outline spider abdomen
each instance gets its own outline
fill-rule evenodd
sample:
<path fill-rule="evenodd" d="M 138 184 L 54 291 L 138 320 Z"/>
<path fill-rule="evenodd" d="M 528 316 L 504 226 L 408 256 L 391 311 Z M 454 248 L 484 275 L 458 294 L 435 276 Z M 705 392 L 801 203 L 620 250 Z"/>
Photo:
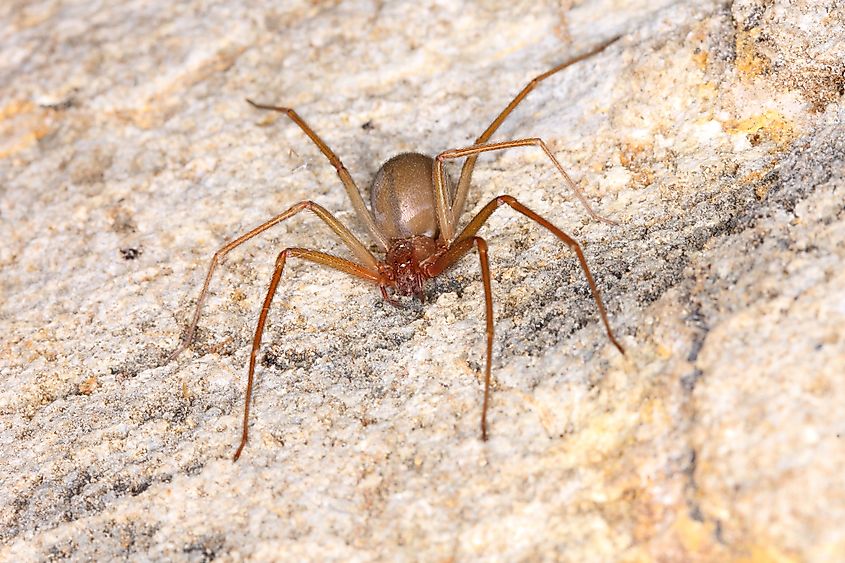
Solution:
<path fill-rule="evenodd" d="M 371 207 L 376 224 L 383 234 L 391 241 L 420 236 L 436 238 L 439 232 L 436 216 L 434 194 L 434 158 L 418 153 L 403 153 L 393 157 L 382 165 L 375 177 L 371 189 Z"/>

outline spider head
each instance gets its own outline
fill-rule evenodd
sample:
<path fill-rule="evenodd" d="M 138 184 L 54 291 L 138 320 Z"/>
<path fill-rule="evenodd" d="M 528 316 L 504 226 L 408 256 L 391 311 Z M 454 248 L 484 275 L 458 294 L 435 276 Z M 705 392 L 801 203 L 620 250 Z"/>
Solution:
<path fill-rule="evenodd" d="M 399 295 L 413 295 L 422 300 L 424 283 L 428 277 L 421 266 L 421 263 L 437 254 L 440 248 L 433 238 L 426 236 L 415 236 L 410 238 L 393 241 L 388 251 L 382 274 L 386 279 L 384 285 L 393 288 Z"/>

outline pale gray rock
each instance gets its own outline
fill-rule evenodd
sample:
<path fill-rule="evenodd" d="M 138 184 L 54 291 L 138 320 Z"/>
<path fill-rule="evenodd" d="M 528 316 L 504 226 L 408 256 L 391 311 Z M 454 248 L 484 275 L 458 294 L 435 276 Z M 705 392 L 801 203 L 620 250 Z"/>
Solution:
<path fill-rule="evenodd" d="M 10 0 L 0 10 L 0 416 L 0 560 L 475 560 L 845 560 L 845 413 L 845 272 L 845 128 L 845 13 L 835 0 L 708 2 L 473 2 L 68 3 Z M 489 442 L 479 440 L 483 361 L 483 303 L 477 260 L 470 256 L 429 286 L 429 302 L 397 309 L 383 302 L 376 289 L 341 274 L 291 260 L 274 304 L 259 364 L 249 443 L 239 463 L 230 462 L 240 435 L 247 360 L 257 317 L 277 252 L 292 245 L 349 254 L 314 217 L 295 218 L 232 253 L 219 271 L 193 347 L 166 364 L 190 318 L 210 257 L 224 242 L 304 199 L 317 200 L 365 238 L 332 167 L 288 118 L 251 109 L 243 98 L 294 106 L 338 154 L 365 191 L 381 162 L 401 151 L 435 152 L 470 144 L 530 78 L 618 33 L 621 41 L 539 85 L 494 137 L 545 139 L 599 212 L 620 221 L 618 227 L 592 221 L 539 150 L 517 149 L 479 159 L 465 219 L 500 192 L 514 195 L 581 241 L 626 355 L 619 354 L 606 338 L 582 273 L 570 252 L 547 233 L 504 208 L 482 230 L 491 247 L 496 324 Z"/>

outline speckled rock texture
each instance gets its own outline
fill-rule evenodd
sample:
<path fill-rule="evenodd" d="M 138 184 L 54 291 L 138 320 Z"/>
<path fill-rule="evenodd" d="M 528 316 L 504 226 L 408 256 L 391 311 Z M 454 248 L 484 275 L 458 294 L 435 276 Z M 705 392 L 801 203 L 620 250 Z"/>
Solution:
<path fill-rule="evenodd" d="M 845 267 L 845 8 L 836 0 L 402 2 L 73 2 L 6 0 L 0 7 L 0 546 L 0 560 L 172 560 L 831 561 L 845 561 Z M 288 245 L 352 256 L 314 216 L 294 218 L 229 254 L 215 279 L 195 343 L 175 361 L 164 362 L 186 328 L 211 256 L 225 242 L 303 199 L 315 199 L 366 239 L 333 168 L 286 116 L 252 109 L 244 98 L 294 106 L 338 154 L 365 192 L 380 163 L 401 151 L 437 152 L 470 144 L 529 79 L 619 33 L 619 42 L 543 82 L 508 119 L 493 139 L 543 137 L 599 212 L 620 222 L 617 227 L 591 220 L 539 149 L 514 149 L 479 159 L 464 221 L 497 194 L 510 193 L 581 241 L 626 354 L 618 354 L 605 335 L 584 277 L 570 251 L 542 229 L 503 207 L 481 232 L 491 247 L 496 326 L 489 442 L 478 436 L 484 360 L 483 300 L 477 260 L 471 256 L 429 285 L 427 302 L 392 308 L 372 285 L 299 261 L 290 261 L 276 298 L 259 360 L 250 441 L 239 463 L 230 461 L 240 435 L 249 347 L 277 253 Z"/>

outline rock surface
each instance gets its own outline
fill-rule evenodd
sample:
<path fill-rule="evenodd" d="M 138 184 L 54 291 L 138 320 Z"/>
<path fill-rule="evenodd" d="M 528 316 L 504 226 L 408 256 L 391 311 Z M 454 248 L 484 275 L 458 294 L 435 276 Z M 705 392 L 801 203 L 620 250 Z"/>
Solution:
<path fill-rule="evenodd" d="M 78 559 L 492 560 L 845 561 L 845 381 L 845 202 L 845 33 L 845 12 L 835 0 L 699 2 L 284 2 L 282 7 L 213 2 L 106 4 L 8 1 L 0 9 L 0 377 L 0 560 Z M 543 137 L 599 212 L 618 220 L 619 227 L 591 221 L 539 150 L 516 149 L 479 159 L 468 207 L 472 212 L 501 192 L 514 195 L 581 241 L 627 355 L 619 355 L 604 334 L 586 283 L 571 253 L 541 229 L 503 208 L 482 232 L 491 247 L 496 321 L 491 439 L 478 439 L 484 340 L 478 261 L 469 257 L 429 286 L 429 303 L 396 310 L 360 281 L 293 260 L 285 273 L 261 350 L 249 445 L 236 465 L 230 460 L 239 435 L 250 340 L 276 254 L 289 244 L 349 254 L 314 217 L 295 218 L 230 254 L 215 279 L 195 345 L 166 364 L 188 321 L 211 255 L 226 241 L 304 198 L 318 201 L 365 238 L 333 170 L 307 138 L 282 115 L 257 112 L 243 98 L 292 105 L 326 139 L 365 191 L 380 162 L 401 151 L 439 152 L 470 143 L 530 78 L 618 33 L 623 38 L 603 52 L 544 81 L 493 138 Z"/>

